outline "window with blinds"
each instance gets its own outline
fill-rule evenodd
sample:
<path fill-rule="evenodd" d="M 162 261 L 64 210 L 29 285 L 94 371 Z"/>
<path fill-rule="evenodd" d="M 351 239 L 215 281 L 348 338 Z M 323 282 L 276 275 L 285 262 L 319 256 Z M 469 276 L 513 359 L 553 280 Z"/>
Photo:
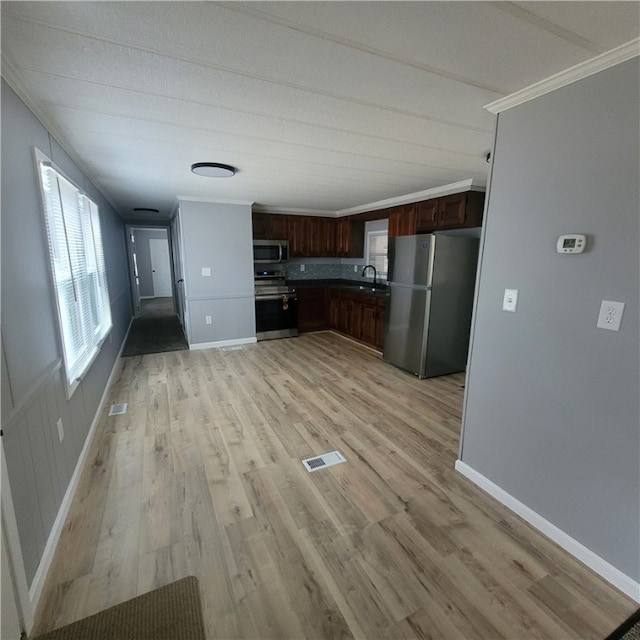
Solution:
<path fill-rule="evenodd" d="M 67 382 L 71 393 L 96 356 L 102 343 L 112 326 L 98 208 L 96 204 L 61 174 L 43 154 L 36 150 L 36 160 L 41 186 L 43 205 L 56 299 Z"/>
<path fill-rule="evenodd" d="M 384 231 L 368 231 L 367 236 L 367 264 L 373 265 L 376 269 L 378 275 L 386 276 L 388 269 L 388 259 L 387 255 L 388 249 L 388 234 L 386 230 Z"/>

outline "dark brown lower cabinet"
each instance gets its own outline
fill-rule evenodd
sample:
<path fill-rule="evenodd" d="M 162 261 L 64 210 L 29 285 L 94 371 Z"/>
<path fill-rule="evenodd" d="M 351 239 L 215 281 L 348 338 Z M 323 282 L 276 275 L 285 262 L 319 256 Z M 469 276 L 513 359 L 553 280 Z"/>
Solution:
<path fill-rule="evenodd" d="M 336 288 L 314 287 L 298 288 L 298 329 L 300 333 L 323 330 L 329 328 L 349 336 L 367 345 L 381 350 L 383 345 L 385 299 Z"/>
<path fill-rule="evenodd" d="M 329 289 L 329 327 L 373 347 L 381 350 L 383 345 L 385 299 L 338 289 Z"/>
<path fill-rule="evenodd" d="M 328 328 L 328 315 L 329 307 L 327 303 L 327 287 L 314 287 L 308 288 L 304 288 L 298 288 L 298 330 L 300 333 L 323 330 Z"/>

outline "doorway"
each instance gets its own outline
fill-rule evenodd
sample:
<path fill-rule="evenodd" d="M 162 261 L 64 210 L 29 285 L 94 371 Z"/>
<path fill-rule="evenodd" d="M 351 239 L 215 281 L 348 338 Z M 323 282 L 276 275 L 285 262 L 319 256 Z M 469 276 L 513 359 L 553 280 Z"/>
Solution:
<path fill-rule="evenodd" d="M 169 228 L 128 226 L 127 230 L 130 265 L 130 271 L 134 316 L 122 357 L 179 350 L 188 348 L 176 303 L 176 287 L 174 287 L 174 263 L 172 256 L 171 234 Z"/>
<path fill-rule="evenodd" d="M 176 310 L 172 273 L 169 232 L 167 228 L 153 227 L 132 227 L 127 228 L 131 266 L 132 294 L 135 317 L 156 317 L 174 315 Z"/>

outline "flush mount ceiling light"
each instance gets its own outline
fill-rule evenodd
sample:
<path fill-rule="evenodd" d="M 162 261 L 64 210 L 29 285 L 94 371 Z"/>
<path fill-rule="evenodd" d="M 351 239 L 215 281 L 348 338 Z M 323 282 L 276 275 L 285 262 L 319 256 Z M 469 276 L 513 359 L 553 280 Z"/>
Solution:
<path fill-rule="evenodd" d="M 219 163 L 207 162 L 199 162 L 191 165 L 191 171 L 198 175 L 208 177 L 231 177 L 235 175 L 236 169 L 229 165 Z"/>
<path fill-rule="evenodd" d="M 158 209 L 149 208 L 140 207 L 136 208 L 133 208 L 133 211 L 139 213 L 152 213 L 156 214 L 160 212 L 159 211 Z"/>

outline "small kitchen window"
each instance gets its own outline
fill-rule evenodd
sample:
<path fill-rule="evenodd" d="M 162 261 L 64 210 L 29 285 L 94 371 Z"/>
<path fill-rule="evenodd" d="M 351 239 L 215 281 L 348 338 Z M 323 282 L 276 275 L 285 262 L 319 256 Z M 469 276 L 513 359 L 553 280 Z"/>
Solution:
<path fill-rule="evenodd" d="M 370 264 L 374 266 L 379 277 L 385 279 L 388 271 L 388 220 L 371 221 L 366 223 L 366 245 L 365 250 L 366 264 Z"/>
<path fill-rule="evenodd" d="M 56 298 L 61 342 L 67 385 L 67 391 L 69 398 L 98 353 L 102 343 L 112 327 L 112 323 L 98 207 L 92 200 L 62 174 L 37 148 L 35 154 L 39 177 L 51 264 L 52 280 Z"/>

